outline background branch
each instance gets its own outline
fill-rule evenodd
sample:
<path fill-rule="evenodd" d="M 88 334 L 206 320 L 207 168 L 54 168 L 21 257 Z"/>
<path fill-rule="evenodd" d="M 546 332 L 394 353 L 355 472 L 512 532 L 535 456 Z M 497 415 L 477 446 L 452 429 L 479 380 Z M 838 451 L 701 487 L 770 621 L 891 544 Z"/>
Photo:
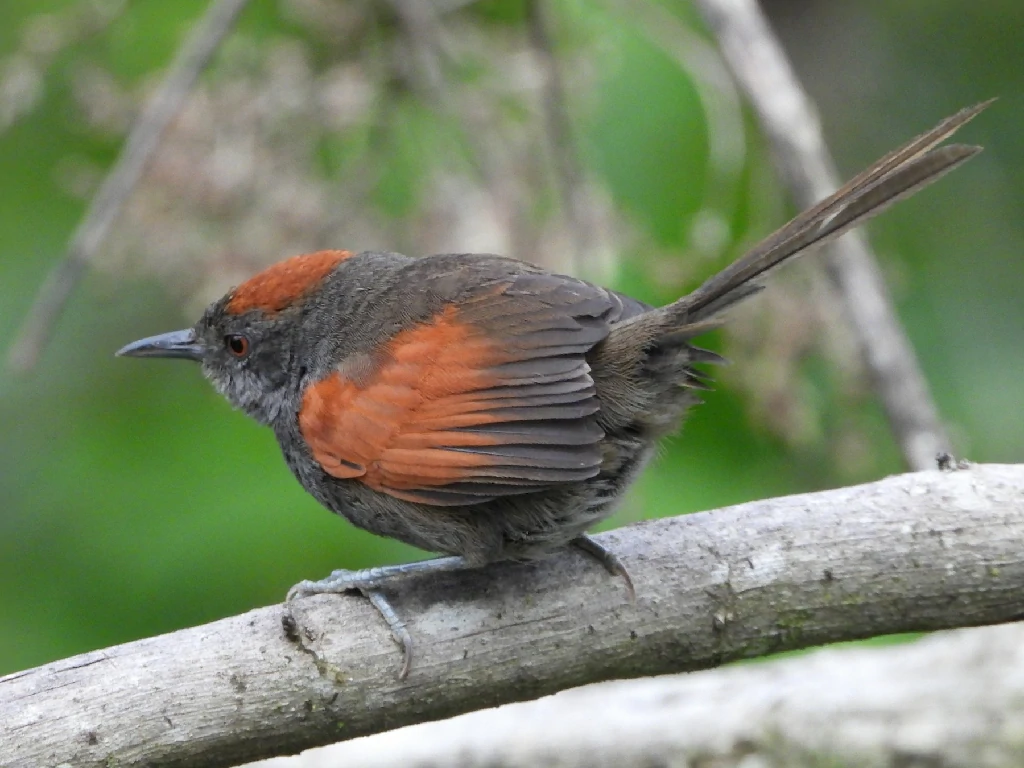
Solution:
<path fill-rule="evenodd" d="M 904 474 L 866 485 L 747 504 L 706 513 L 643 523 L 601 535 L 602 543 L 622 558 L 637 585 L 637 602 L 630 605 L 622 584 L 576 552 L 531 565 L 502 564 L 480 571 L 409 580 L 394 591 L 393 600 L 416 640 L 416 661 L 406 682 L 396 680 L 401 657 L 370 603 L 356 596 L 317 596 L 294 603 L 296 627 L 289 640 L 282 628 L 282 608 L 273 606 L 192 629 L 90 653 L 0 679 L 0 765 L 14 767 L 64 763 L 85 766 L 138 763 L 152 766 L 229 765 L 545 694 L 600 680 L 709 668 L 735 659 L 882 634 L 1011 621 L 1021 617 L 1024 585 L 1024 466 L 980 465 L 963 471 Z"/>
<path fill-rule="evenodd" d="M 813 105 L 801 86 L 756 0 L 695 0 L 719 42 L 722 53 L 757 114 L 774 153 L 777 164 L 798 208 L 807 208 L 838 188 L 840 180 L 825 144 Z M 875 259 L 863 235 L 854 232 L 833 244 L 825 260 L 830 276 L 837 287 L 895 437 L 908 467 L 921 470 L 932 465 L 936 455 L 951 448 L 913 349 L 901 325 Z"/>
<path fill-rule="evenodd" d="M 940 765 L 949 768 L 1012 768 L 1020 765 L 1024 716 L 1024 625 L 1016 624 L 941 633 L 911 645 L 877 649 L 827 649 L 797 659 L 679 676 L 604 683 L 568 691 L 536 701 L 512 704 L 443 721 L 408 727 L 261 764 L 263 768 L 326 768 L 330 766 L 457 765 L 461 768 L 515 768 L 541 765 L 562 768 L 603 768 L 659 765 L 790 766 Z"/>
<path fill-rule="evenodd" d="M 11 368 L 23 371 L 33 367 L 52 332 L 54 325 L 89 264 L 103 244 L 114 222 L 141 178 L 165 131 L 181 109 L 199 76 L 231 29 L 248 0 L 214 0 L 188 40 L 180 48 L 165 77 L 148 102 L 130 131 L 121 153 L 92 200 L 84 216 L 74 231 L 65 256 L 49 273 L 9 351 L 8 363 Z"/>

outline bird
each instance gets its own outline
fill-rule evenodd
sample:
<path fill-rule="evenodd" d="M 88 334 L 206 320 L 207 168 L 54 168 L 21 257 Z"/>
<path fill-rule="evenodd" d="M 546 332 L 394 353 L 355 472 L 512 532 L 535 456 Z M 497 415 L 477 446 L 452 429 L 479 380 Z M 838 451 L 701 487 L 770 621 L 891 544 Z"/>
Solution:
<path fill-rule="evenodd" d="M 273 431 L 292 474 L 319 503 L 361 528 L 447 557 L 386 568 L 335 571 L 326 579 L 295 584 L 285 602 L 320 592 L 360 592 L 377 607 L 403 652 L 402 679 L 412 666 L 412 637 L 381 590 L 391 578 L 414 572 L 540 559 L 571 545 L 577 547 L 634 588 L 623 563 L 586 533 L 609 516 L 655 453 L 659 440 L 675 431 L 708 382 L 698 365 L 724 362 L 718 354 L 694 345 L 694 339 L 723 325 L 725 311 L 763 290 L 765 277 L 783 263 L 819 247 L 929 185 L 982 150 L 977 146 L 941 143 L 991 102 L 964 109 L 880 159 L 829 197 L 794 218 L 692 292 L 658 308 L 619 292 L 513 258 L 488 254 L 449 253 L 415 258 L 392 252 L 325 250 L 290 257 L 269 267 L 214 301 L 193 327 L 138 340 L 119 349 L 118 356 L 186 359 L 198 362 L 212 385 L 236 407 Z"/>

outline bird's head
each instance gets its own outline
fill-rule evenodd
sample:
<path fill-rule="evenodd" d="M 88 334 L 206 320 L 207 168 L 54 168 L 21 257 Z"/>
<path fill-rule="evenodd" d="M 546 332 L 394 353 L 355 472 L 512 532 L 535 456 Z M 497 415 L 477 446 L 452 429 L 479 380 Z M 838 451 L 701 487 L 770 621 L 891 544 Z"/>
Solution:
<path fill-rule="evenodd" d="M 351 255 L 346 251 L 322 251 L 291 258 L 273 265 L 212 303 L 193 327 L 142 339 L 127 345 L 117 352 L 117 356 L 177 358 L 200 362 L 204 374 L 229 401 L 261 423 L 271 425 L 298 400 L 308 372 L 312 347 L 305 338 L 305 317 L 317 304 L 319 288 L 339 264 Z"/>

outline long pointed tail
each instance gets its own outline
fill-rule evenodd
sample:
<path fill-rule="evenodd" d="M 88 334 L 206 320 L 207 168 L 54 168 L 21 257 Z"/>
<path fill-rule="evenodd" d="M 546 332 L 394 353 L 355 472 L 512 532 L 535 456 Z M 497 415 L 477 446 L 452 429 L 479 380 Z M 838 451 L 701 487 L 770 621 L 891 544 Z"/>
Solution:
<path fill-rule="evenodd" d="M 962 110 L 879 160 L 820 203 L 805 211 L 752 248 L 742 257 L 703 283 L 699 288 L 665 308 L 674 316 L 688 323 L 707 321 L 737 302 L 761 290 L 760 279 L 783 262 L 829 242 L 934 182 L 981 151 L 982 147 L 966 145 L 937 146 L 992 103 L 994 99 Z"/>

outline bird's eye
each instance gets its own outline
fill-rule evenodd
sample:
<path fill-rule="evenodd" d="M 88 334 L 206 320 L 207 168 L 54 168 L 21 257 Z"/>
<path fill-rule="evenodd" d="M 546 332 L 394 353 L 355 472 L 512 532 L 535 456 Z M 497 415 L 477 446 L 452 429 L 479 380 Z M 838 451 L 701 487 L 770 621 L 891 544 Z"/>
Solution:
<path fill-rule="evenodd" d="M 225 336 L 225 345 L 232 355 L 238 358 L 243 358 L 248 355 L 250 348 L 249 340 L 246 336 L 239 334 L 230 334 Z"/>

